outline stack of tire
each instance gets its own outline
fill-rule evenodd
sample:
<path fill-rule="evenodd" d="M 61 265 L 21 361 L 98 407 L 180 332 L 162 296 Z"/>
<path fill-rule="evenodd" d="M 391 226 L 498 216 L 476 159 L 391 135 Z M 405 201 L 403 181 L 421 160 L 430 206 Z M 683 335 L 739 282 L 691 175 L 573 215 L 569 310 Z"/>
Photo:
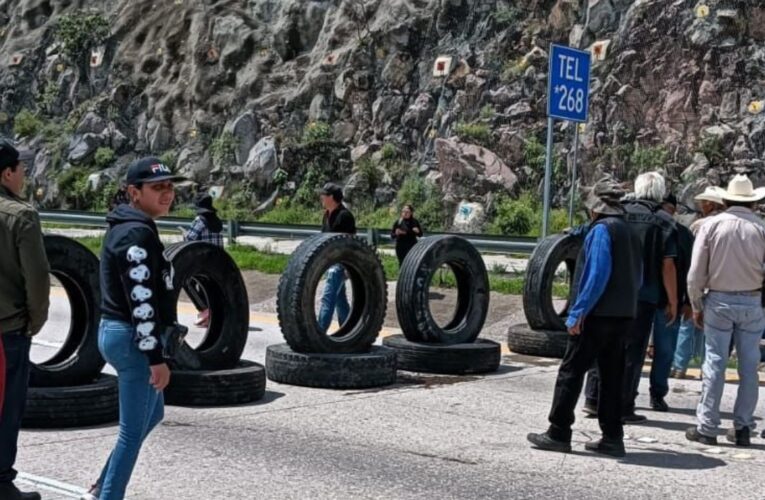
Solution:
<path fill-rule="evenodd" d="M 397 315 L 403 334 L 386 337 L 382 343 L 396 351 L 399 369 L 416 372 L 463 375 L 494 372 L 499 368 L 501 357 L 501 345 L 488 339 L 478 339 L 487 315 L 490 297 L 489 279 L 484 262 L 479 252 L 465 239 L 451 235 L 425 237 L 414 246 L 403 261 L 398 280 L 396 295 Z M 456 278 L 457 300 L 454 316 L 441 327 L 434 318 L 429 305 L 430 297 L 430 284 L 434 273 L 444 266 L 448 266 Z"/>
<path fill-rule="evenodd" d="M 301 386 L 337 389 L 360 389 L 388 385 L 396 382 L 396 353 L 390 349 L 373 345 L 383 325 L 387 304 L 387 290 L 383 266 L 373 248 L 362 238 L 345 234 L 320 234 L 307 239 L 294 252 L 279 282 L 277 296 L 278 321 L 287 344 L 270 345 L 266 352 L 266 369 L 268 378 L 275 382 Z M 315 311 L 317 288 L 325 272 L 332 266 L 342 265 L 350 283 L 353 299 L 349 316 L 337 331 L 329 333 L 322 331 L 318 324 Z"/>
<path fill-rule="evenodd" d="M 545 238 L 538 244 L 528 262 L 523 297 L 523 305 L 527 323 L 510 326 L 508 332 L 508 348 L 515 353 L 541 357 L 564 358 L 568 336 L 565 323 L 574 288 L 574 276 L 576 268 L 576 261 L 583 243 L 582 237 L 568 234 L 557 234 Z M 558 312 L 554 306 L 553 287 L 560 264 L 565 264 L 569 288 L 569 296 L 564 307 Z"/>
<path fill-rule="evenodd" d="M 71 315 L 69 329 L 62 344 L 54 356 L 44 362 L 32 365 L 25 413 L 21 425 L 26 428 L 62 428 L 92 426 L 116 421 L 119 415 L 117 382 L 116 377 L 100 373 L 105 363 L 98 350 L 98 326 L 100 319 L 99 261 L 93 253 L 81 244 L 69 238 L 48 235 L 43 239 L 52 274 L 61 283 L 70 304 Z"/>
<path fill-rule="evenodd" d="M 174 271 L 173 277 L 176 300 L 182 290 L 186 290 L 189 298 L 202 297 L 204 304 L 195 304 L 197 309 L 210 308 L 210 319 L 203 340 L 193 349 L 186 343 L 171 366 L 172 373 L 170 383 L 164 393 L 167 404 L 185 406 L 220 406 L 250 403 L 261 399 L 265 395 L 266 381 L 264 366 L 251 361 L 241 360 L 249 332 L 249 301 L 246 288 L 239 269 L 227 252 L 217 246 L 202 242 L 185 242 L 169 246 L 165 253 L 165 258 L 172 263 Z"/>

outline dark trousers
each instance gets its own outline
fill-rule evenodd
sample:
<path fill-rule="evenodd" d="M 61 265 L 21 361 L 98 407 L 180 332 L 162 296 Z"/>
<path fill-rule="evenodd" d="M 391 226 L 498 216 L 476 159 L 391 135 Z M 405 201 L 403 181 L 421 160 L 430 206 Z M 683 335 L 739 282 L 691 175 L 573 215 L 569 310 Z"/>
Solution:
<path fill-rule="evenodd" d="M 5 394 L 2 415 L 0 415 L 0 483 L 13 481 L 16 477 L 17 472 L 13 467 L 17 454 L 17 443 L 21 422 L 25 407 L 30 368 L 29 354 L 31 343 L 31 339 L 21 332 L 10 332 L 1 335 L 5 353 L 6 367 Z"/>
<path fill-rule="evenodd" d="M 548 433 L 552 438 L 563 441 L 571 441 L 571 427 L 575 420 L 574 411 L 584 383 L 585 375 L 595 362 L 603 375 L 598 412 L 599 425 L 605 438 L 619 440 L 623 439 L 623 429 L 621 421 L 621 391 L 624 368 L 624 338 L 633 321 L 632 319 L 588 317 L 584 323 L 582 333 L 577 336 L 569 336 L 566 352 L 559 370 L 555 388 L 553 403 L 549 417 L 550 425 Z"/>
<path fill-rule="evenodd" d="M 649 340 L 656 310 L 656 305 L 640 301 L 638 305 L 637 316 L 627 334 L 624 340 L 625 357 L 624 362 L 624 374 L 622 378 L 622 415 L 632 415 L 635 410 L 635 404 Z M 600 401 L 598 389 L 602 389 L 602 379 L 599 375 L 597 367 L 593 367 L 588 373 L 587 382 L 585 390 L 587 401 L 592 404 L 596 404 Z"/>

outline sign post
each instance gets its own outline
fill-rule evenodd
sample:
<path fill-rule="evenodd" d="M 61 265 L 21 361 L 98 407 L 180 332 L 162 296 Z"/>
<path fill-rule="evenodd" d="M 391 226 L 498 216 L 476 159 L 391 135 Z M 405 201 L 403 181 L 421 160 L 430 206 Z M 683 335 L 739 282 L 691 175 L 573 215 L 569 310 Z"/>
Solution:
<path fill-rule="evenodd" d="M 590 69 L 591 59 L 589 52 L 551 43 L 549 61 L 548 88 L 548 126 L 544 189 L 544 202 L 542 228 L 542 237 L 546 237 L 548 232 L 551 190 L 552 168 L 553 132 L 554 118 L 576 122 L 586 122 L 588 114 Z"/>

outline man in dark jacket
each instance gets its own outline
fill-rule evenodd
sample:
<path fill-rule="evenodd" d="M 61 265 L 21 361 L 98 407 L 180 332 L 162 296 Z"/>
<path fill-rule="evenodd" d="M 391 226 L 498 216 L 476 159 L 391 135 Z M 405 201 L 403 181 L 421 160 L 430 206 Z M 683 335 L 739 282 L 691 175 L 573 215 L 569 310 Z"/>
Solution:
<path fill-rule="evenodd" d="M 575 278 L 577 292 L 566 323 L 570 335 L 565 355 L 558 374 L 547 432 L 540 434 L 531 433 L 526 437 L 537 448 L 551 451 L 570 452 L 574 412 L 587 370 L 596 362 L 601 374 L 601 399 L 598 411 L 598 417 L 603 436 L 602 440 L 584 445 L 587 450 L 619 457 L 625 454 L 621 416 L 622 377 L 624 370 L 624 337 L 630 329 L 637 312 L 637 298 L 642 276 L 641 247 L 639 239 L 624 219 L 624 210 L 619 202 L 623 192 L 619 185 L 609 178 L 604 178 L 593 187 L 586 201 L 593 222 L 589 229 L 580 255 Z"/>
<path fill-rule="evenodd" d="M 335 309 L 337 309 L 338 320 L 341 326 L 345 321 L 350 313 L 350 306 L 346 295 L 345 284 L 345 272 L 342 266 L 338 264 L 331 267 L 327 272 L 326 284 L 321 299 L 318 320 L 319 327 L 325 332 L 329 329 Z M 342 202 L 343 198 L 342 188 L 335 183 L 326 183 L 319 192 L 322 205 L 325 210 L 322 223 L 322 232 L 356 234 L 355 218 Z"/>
<path fill-rule="evenodd" d="M 17 442 L 22 416 L 24 412 L 30 367 L 29 355 L 31 344 L 31 337 L 39 332 L 47 320 L 49 301 L 49 266 L 44 247 L 39 217 L 36 210 L 20 199 L 25 177 L 25 167 L 18 151 L 8 142 L 0 141 L 0 337 L 5 355 L 5 369 L 0 379 L 4 379 L 5 391 L 0 418 L 0 499 L 7 500 L 25 499 L 29 500 L 40 499 L 40 494 L 20 492 L 13 483 L 17 474 L 14 465 L 17 453 Z"/>

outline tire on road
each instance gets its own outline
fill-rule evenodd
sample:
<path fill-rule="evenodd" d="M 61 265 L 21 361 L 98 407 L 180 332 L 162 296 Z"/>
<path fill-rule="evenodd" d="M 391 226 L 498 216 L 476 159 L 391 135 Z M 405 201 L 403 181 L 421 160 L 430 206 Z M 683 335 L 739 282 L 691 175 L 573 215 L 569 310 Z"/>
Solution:
<path fill-rule="evenodd" d="M 97 378 L 94 383 L 64 387 L 30 387 L 27 394 L 26 407 L 22 422 L 22 427 L 44 429 L 85 427 L 112 423 L 119 420 L 119 406 L 117 378 L 113 376 L 104 374 Z"/>
<path fill-rule="evenodd" d="M 71 310 L 69 330 L 62 345 L 55 355 L 46 361 L 32 365 L 30 375 L 30 387 L 57 387 L 91 383 L 98 377 L 105 363 L 98 349 L 98 331 L 100 319 L 100 306 L 101 296 L 99 280 L 99 260 L 91 251 L 73 239 L 54 235 L 46 235 L 43 240 L 52 275 L 56 277 L 61 284 L 67 296 Z"/>
<path fill-rule="evenodd" d="M 398 280 L 396 295 L 397 316 L 405 337 L 412 342 L 434 342 L 450 344 L 471 343 L 478 337 L 486 319 L 490 297 L 489 279 L 483 259 L 475 247 L 466 240 L 457 236 L 448 235 L 427 237 L 418 242 L 407 255 L 402 265 Z M 457 305 L 453 318 L 445 325 L 440 327 L 434 319 L 429 306 L 429 290 L 433 274 L 444 265 L 450 267 L 456 279 L 457 285 Z"/>
<path fill-rule="evenodd" d="M 244 404 L 260 400 L 265 395 L 266 383 L 265 368 L 259 364 L 251 361 L 241 360 L 235 368 L 223 370 L 172 370 L 170 382 L 164 392 L 165 402 L 170 405 L 183 406 L 220 406 Z"/>
<path fill-rule="evenodd" d="M 336 389 L 360 389 L 384 386 L 395 383 L 397 372 L 396 352 L 385 347 L 373 346 L 368 353 L 313 353 L 309 354 L 295 352 L 286 344 L 268 346 L 266 353 L 266 370 L 268 378 L 275 382 L 301 386 Z"/>
<path fill-rule="evenodd" d="M 387 286 L 381 261 L 373 249 L 361 238 L 345 234 L 320 234 L 307 239 L 296 249 L 279 281 L 277 295 L 277 308 L 279 323 L 286 341 L 295 352 L 318 353 L 363 353 L 369 350 L 381 330 L 385 317 L 387 302 Z M 336 332 L 327 334 L 320 330 L 315 310 L 317 286 L 327 269 L 336 263 L 343 266 L 350 281 L 353 297 L 349 318 Z"/>
<path fill-rule="evenodd" d="M 201 293 L 210 310 L 210 320 L 206 335 L 200 345 L 192 350 L 196 358 L 195 366 L 179 366 L 179 368 L 190 368 L 206 370 L 222 370 L 235 368 L 240 359 L 245 347 L 249 331 L 249 302 L 246 287 L 237 265 L 225 250 L 215 245 L 203 242 L 186 242 L 168 246 L 164 256 L 172 263 L 174 270 L 174 283 L 176 302 L 182 289 L 197 284 L 201 287 Z"/>
<path fill-rule="evenodd" d="M 538 330 L 529 328 L 527 324 L 511 325 L 508 330 L 508 346 L 511 351 L 515 353 L 527 355 L 563 359 L 568 341 L 568 333 L 555 330 Z"/>
<path fill-rule="evenodd" d="M 398 369 L 416 372 L 459 375 L 488 373 L 496 371 L 499 367 L 501 358 L 501 345 L 495 342 L 485 339 L 476 339 L 473 343 L 451 344 L 419 343 L 411 342 L 402 335 L 395 335 L 383 339 L 383 345 L 395 350 L 397 357 Z"/>
<path fill-rule="evenodd" d="M 582 245 L 581 237 L 565 234 L 551 235 L 539 242 L 528 262 L 524 286 L 523 301 L 524 312 L 529 326 L 534 329 L 543 329 L 565 331 L 565 320 L 569 306 L 568 301 L 562 312 L 557 313 L 553 304 L 553 284 L 556 272 L 561 263 L 565 263 L 568 275 L 569 291 L 569 301 L 573 292 L 573 282 L 577 258 Z"/>

